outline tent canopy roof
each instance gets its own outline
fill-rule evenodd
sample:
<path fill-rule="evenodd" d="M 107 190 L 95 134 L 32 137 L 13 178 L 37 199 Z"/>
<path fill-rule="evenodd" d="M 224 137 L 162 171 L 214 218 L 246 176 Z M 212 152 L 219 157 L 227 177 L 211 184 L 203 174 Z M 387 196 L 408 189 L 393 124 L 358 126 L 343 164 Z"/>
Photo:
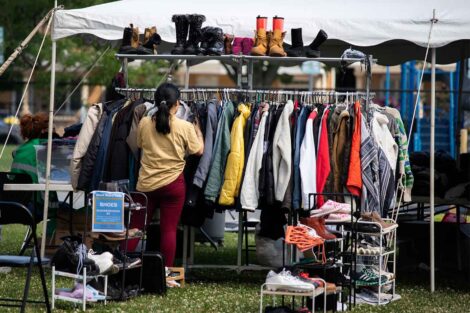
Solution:
<path fill-rule="evenodd" d="M 241 0 L 234 2 L 215 0 L 184 0 L 174 1 L 134 0 L 122 0 L 80 9 L 58 11 L 55 16 L 53 30 L 53 40 L 79 34 L 90 34 L 103 39 L 112 41 L 122 39 L 123 28 L 132 23 L 143 32 L 144 28 L 156 25 L 159 33 L 165 42 L 175 42 L 175 27 L 171 19 L 173 14 L 185 14 L 196 13 L 206 15 L 206 21 L 203 25 L 219 26 L 227 33 L 231 33 L 241 37 L 253 37 L 255 27 L 255 17 L 259 14 L 270 18 L 276 15 L 285 18 L 285 29 L 302 28 L 304 44 L 310 43 L 321 28 L 327 32 L 329 39 L 322 50 L 324 56 L 339 56 L 346 47 L 352 46 L 379 57 L 379 63 L 388 64 L 396 64 L 406 60 L 423 58 L 428 36 L 431 19 L 435 8 L 438 21 L 434 28 L 431 40 L 431 47 L 440 48 L 437 54 L 439 63 L 453 62 L 470 51 L 470 1 L 464 0 L 394 0 L 371 0 L 351 1 L 336 0 L 320 1 L 303 0 L 285 1 L 259 0 Z M 285 42 L 290 43 L 290 31 L 287 31 Z"/>

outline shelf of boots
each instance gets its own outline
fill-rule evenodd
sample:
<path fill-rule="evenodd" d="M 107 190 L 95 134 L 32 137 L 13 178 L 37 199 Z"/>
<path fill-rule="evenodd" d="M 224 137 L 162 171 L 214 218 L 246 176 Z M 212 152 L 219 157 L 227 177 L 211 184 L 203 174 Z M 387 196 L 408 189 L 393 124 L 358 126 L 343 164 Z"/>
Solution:
<path fill-rule="evenodd" d="M 117 59 L 147 60 L 177 60 L 200 61 L 216 60 L 229 62 L 248 61 L 267 61 L 276 62 L 299 63 L 310 61 L 315 61 L 325 63 L 347 62 L 346 63 L 362 62 L 365 60 L 361 58 L 349 58 L 321 57 L 317 58 L 297 57 L 281 57 L 259 56 L 235 55 L 206 56 L 204 55 L 173 55 L 169 54 L 145 55 L 121 54 L 114 54 Z M 373 61 L 378 62 L 375 58 Z"/>

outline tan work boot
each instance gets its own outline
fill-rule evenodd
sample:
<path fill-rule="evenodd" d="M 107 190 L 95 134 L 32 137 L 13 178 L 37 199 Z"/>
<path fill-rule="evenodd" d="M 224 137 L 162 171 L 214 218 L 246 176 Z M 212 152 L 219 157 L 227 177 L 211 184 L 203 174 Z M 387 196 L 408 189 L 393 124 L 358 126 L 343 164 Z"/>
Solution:
<path fill-rule="evenodd" d="M 132 30 L 131 45 L 132 48 L 138 48 L 139 46 L 139 28 L 137 27 L 133 27 L 133 24 L 130 24 Z"/>
<path fill-rule="evenodd" d="M 276 57 L 284 57 L 288 54 L 284 51 L 283 45 L 283 41 L 285 36 L 285 32 L 283 32 L 280 30 L 274 30 L 271 37 L 269 41 L 269 56 Z"/>
<path fill-rule="evenodd" d="M 259 29 L 256 34 L 255 40 L 255 44 L 251 50 L 251 55 L 258 56 L 266 56 L 268 52 L 268 35 L 269 33 L 264 29 Z"/>

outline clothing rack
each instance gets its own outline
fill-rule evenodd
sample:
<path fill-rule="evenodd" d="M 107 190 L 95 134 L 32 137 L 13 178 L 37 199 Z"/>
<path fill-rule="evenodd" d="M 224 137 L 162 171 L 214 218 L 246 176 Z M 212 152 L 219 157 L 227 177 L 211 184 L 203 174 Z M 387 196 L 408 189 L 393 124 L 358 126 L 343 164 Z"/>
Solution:
<path fill-rule="evenodd" d="M 290 57 L 246 56 L 234 55 L 212 56 L 180 55 L 132 55 L 116 54 L 116 58 L 121 62 L 121 69 L 124 74 L 125 87 L 129 87 L 128 72 L 128 62 L 131 60 L 166 60 L 172 62 L 179 61 L 186 61 L 186 70 L 184 82 L 184 89 L 180 91 L 184 94 L 192 93 L 196 95 L 203 93 L 223 93 L 224 92 L 246 94 L 260 94 L 269 96 L 284 95 L 289 95 L 301 97 L 307 97 L 306 100 L 314 100 L 308 97 L 324 96 L 339 97 L 352 97 L 356 99 L 360 97 L 365 99 L 366 106 L 365 107 L 367 112 L 368 106 L 371 98 L 375 95 L 370 92 L 372 76 L 371 73 L 371 67 L 378 61 L 371 55 L 367 55 L 362 58 L 318 58 Z M 322 63 L 333 64 L 340 66 L 348 66 L 355 62 L 359 62 L 365 66 L 366 74 L 366 92 L 342 92 L 320 91 L 289 91 L 257 90 L 253 89 L 253 64 L 257 62 L 266 62 L 264 61 L 289 65 L 300 64 L 307 61 L 317 61 Z M 222 62 L 232 63 L 237 69 L 237 79 L 236 83 L 238 88 L 213 88 L 199 89 L 197 88 L 189 89 L 189 78 L 191 65 L 210 60 L 218 60 Z M 265 267 L 249 265 L 242 266 L 243 214 L 241 209 L 239 215 L 237 255 L 237 260 L 236 265 L 227 265 L 223 266 L 211 265 L 195 265 L 193 260 L 194 256 L 194 241 L 195 235 L 193 227 L 184 226 L 183 259 L 183 265 L 186 269 L 193 268 L 223 268 L 236 270 L 238 272 L 245 270 L 267 269 Z M 141 93 L 146 100 L 152 101 L 156 88 L 115 88 L 115 91 L 125 96 Z M 243 66 L 247 66 L 246 74 L 243 73 Z M 369 120 L 369 113 L 367 113 L 367 120 Z"/>
<path fill-rule="evenodd" d="M 233 88 L 192 88 L 188 89 L 183 89 L 179 91 L 183 94 L 189 94 L 200 95 L 201 92 L 205 98 L 205 93 L 217 93 L 221 94 L 234 93 L 257 95 L 262 95 L 275 96 L 282 95 L 304 97 L 332 97 L 338 100 L 338 97 L 343 97 L 355 99 L 362 98 L 373 98 L 376 93 L 364 92 L 343 92 L 319 90 L 315 91 L 287 90 L 274 90 L 266 89 L 252 90 Z M 124 96 L 131 96 L 136 93 L 141 94 L 148 93 L 152 94 L 145 98 L 153 101 L 154 94 L 157 88 L 115 88 L 116 92 Z"/>

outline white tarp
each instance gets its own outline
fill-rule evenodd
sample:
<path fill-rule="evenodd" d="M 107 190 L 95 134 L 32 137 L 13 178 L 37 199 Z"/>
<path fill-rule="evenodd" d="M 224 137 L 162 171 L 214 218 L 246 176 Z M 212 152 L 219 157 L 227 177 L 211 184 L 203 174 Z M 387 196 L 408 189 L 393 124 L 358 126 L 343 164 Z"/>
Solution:
<path fill-rule="evenodd" d="M 396 63 L 405 59 L 420 58 L 424 55 L 421 47 L 426 47 L 432 10 L 436 8 L 436 14 L 439 22 L 435 25 L 431 41 L 431 47 L 442 47 L 453 42 L 448 48 L 437 54 L 440 62 L 445 63 L 456 60 L 461 55 L 454 50 L 469 47 L 468 42 L 457 42 L 463 40 L 470 39 L 470 1 L 466 0 L 386 0 L 367 0 L 355 1 L 333 0 L 324 1 L 302 0 L 291 1 L 253 0 L 226 1 L 216 0 L 186 0 L 166 1 L 144 0 L 123 0 L 81 9 L 57 11 L 53 26 L 53 40 L 79 34 L 91 34 L 106 40 L 118 40 L 122 38 L 123 28 L 132 23 L 143 32 L 145 27 L 156 25 L 159 33 L 165 42 L 176 42 L 174 23 L 170 20 L 173 14 L 186 14 L 197 13 L 207 16 L 204 25 L 219 26 L 227 33 L 231 33 L 237 36 L 254 36 L 256 15 L 269 16 L 269 29 L 271 25 L 271 18 L 277 15 L 285 18 L 286 42 L 290 43 L 290 29 L 302 27 L 305 46 L 311 42 L 320 29 L 326 30 L 330 40 L 325 47 L 328 56 L 338 56 L 349 45 L 360 47 L 371 47 L 363 51 L 379 56 L 387 61 L 381 63 Z"/>

